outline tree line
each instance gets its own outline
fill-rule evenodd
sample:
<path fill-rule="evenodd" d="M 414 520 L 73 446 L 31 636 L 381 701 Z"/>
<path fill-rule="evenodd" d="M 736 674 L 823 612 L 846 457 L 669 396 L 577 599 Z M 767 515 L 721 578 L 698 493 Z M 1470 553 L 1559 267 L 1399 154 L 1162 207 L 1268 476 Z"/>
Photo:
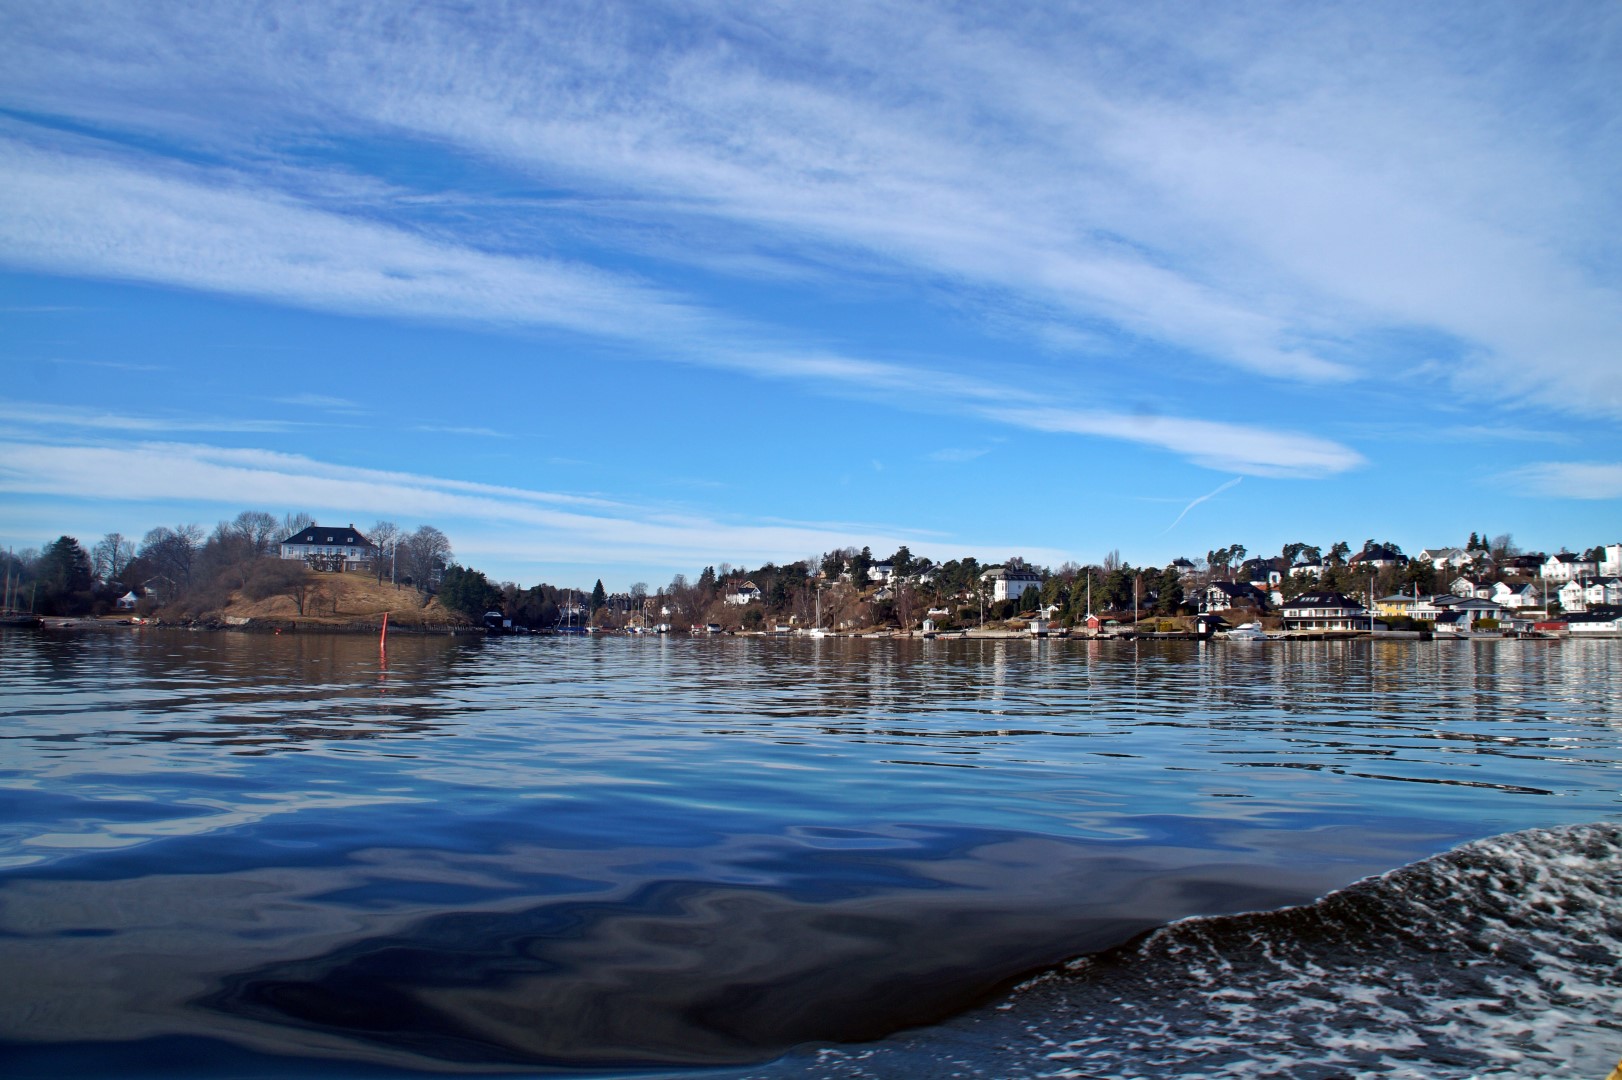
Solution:
<path fill-rule="evenodd" d="M 115 609 L 120 598 L 135 593 L 139 612 L 162 611 L 180 617 L 204 616 L 224 608 L 234 592 L 256 601 L 280 594 L 292 598 L 301 616 L 311 609 L 323 590 L 319 579 L 307 574 L 304 562 L 279 558 L 279 543 L 316 523 L 308 513 L 294 512 L 279 517 L 264 511 L 245 511 L 207 531 L 197 522 L 153 527 L 138 542 L 118 532 L 108 533 L 88 548 L 66 534 L 41 549 L 4 554 L 5 598 L 10 609 L 65 616 L 102 615 Z M 380 551 L 369 572 L 376 578 L 413 586 L 426 605 L 454 554 L 445 533 L 430 524 L 408 531 L 389 521 L 379 521 L 363 533 Z"/>

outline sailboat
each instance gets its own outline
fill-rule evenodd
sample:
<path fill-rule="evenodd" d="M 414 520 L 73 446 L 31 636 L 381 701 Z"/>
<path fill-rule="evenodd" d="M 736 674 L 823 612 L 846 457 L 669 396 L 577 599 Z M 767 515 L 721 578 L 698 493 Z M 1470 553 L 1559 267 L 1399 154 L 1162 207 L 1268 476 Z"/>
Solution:
<path fill-rule="evenodd" d="M 830 636 L 832 632 L 821 625 L 821 604 L 820 600 L 822 588 L 819 584 L 816 589 L 816 622 L 813 628 L 809 632 L 809 636 L 818 638 Z"/>

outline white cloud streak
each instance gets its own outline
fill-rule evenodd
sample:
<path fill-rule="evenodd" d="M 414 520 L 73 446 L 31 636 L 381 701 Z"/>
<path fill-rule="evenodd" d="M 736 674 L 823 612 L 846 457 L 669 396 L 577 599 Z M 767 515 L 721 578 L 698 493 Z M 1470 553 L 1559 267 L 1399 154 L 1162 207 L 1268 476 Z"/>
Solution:
<path fill-rule="evenodd" d="M 1540 462 L 1510 471 L 1502 479 L 1521 494 L 1538 497 L 1583 500 L 1622 500 L 1622 463 L 1594 462 Z"/>
<path fill-rule="evenodd" d="M 1226 482 L 1207 494 L 1195 498 L 1186 505 L 1164 532 L 1168 533 L 1173 529 L 1186 517 L 1189 512 L 1197 506 L 1236 486 L 1242 481 L 1242 477 L 1236 477 Z"/>

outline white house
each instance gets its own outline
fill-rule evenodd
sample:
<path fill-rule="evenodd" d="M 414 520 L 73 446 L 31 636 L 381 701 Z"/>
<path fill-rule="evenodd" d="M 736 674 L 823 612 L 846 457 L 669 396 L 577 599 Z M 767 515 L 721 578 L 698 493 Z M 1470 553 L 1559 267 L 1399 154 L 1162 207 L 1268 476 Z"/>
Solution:
<path fill-rule="evenodd" d="M 1254 608 L 1260 610 L 1267 606 L 1267 594 L 1251 583 L 1213 582 L 1197 594 L 1199 610 L 1203 613 L 1228 610 L 1236 608 Z"/>
<path fill-rule="evenodd" d="M 887 563 L 875 563 L 870 566 L 868 572 L 870 582 L 880 585 L 889 585 L 895 576 L 893 564 Z"/>
<path fill-rule="evenodd" d="M 1611 544 L 1604 547 L 1602 552 L 1603 556 L 1598 567 L 1598 573 L 1605 577 L 1622 577 L 1622 544 Z"/>
<path fill-rule="evenodd" d="M 1043 577 L 1028 569 L 1022 568 L 996 567 L 982 573 L 981 580 L 991 585 L 993 601 L 1001 601 L 1012 598 L 1018 599 L 1030 590 L 1040 590 L 1044 582 Z"/>
<path fill-rule="evenodd" d="M 1584 600 L 1587 606 L 1615 606 L 1622 605 L 1622 579 L 1614 578 L 1602 578 L 1585 583 L 1584 592 Z"/>
<path fill-rule="evenodd" d="M 1590 577 L 1598 574 L 1598 566 L 1596 562 L 1584 559 L 1581 555 L 1570 553 L 1558 553 L 1548 557 L 1540 569 L 1540 576 L 1549 581 L 1569 581 L 1585 577 Z"/>
<path fill-rule="evenodd" d="M 1517 586 L 1498 581 L 1493 587 L 1489 598 L 1504 608 L 1521 609 L 1541 606 L 1541 599 L 1537 587 L 1529 583 Z"/>
<path fill-rule="evenodd" d="M 345 527 L 312 525 L 282 541 L 279 546 L 281 559 L 297 559 L 323 569 L 351 571 L 369 568 L 379 553 L 377 546 L 365 538 L 352 523 Z"/>
<path fill-rule="evenodd" d="M 1429 562 L 1436 571 L 1461 568 L 1472 564 L 1475 560 L 1475 554 L 1456 547 L 1425 548 L 1415 557 L 1416 561 Z"/>
<path fill-rule="evenodd" d="M 751 581 L 746 581 L 724 596 L 724 602 L 729 605 L 736 606 L 744 606 L 760 598 L 763 592 Z"/>
<path fill-rule="evenodd" d="M 1616 637 L 1622 636 L 1622 616 L 1612 610 L 1601 613 L 1579 614 L 1568 617 L 1566 621 L 1566 631 L 1573 636 L 1593 636 Z"/>
<path fill-rule="evenodd" d="M 1583 582 L 1571 580 L 1564 583 L 1559 589 L 1556 594 L 1560 604 L 1564 610 L 1581 612 L 1587 610 L 1586 588 Z"/>
<path fill-rule="evenodd" d="M 1472 597 L 1486 599 L 1492 597 L 1492 586 L 1484 581 L 1466 576 L 1460 576 L 1453 581 L 1449 589 L 1452 594 L 1467 598 Z"/>
<path fill-rule="evenodd" d="M 1285 630 L 1356 630 L 1369 628 L 1369 613 L 1362 605 L 1340 593 L 1330 592 L 1314 592 L 1302 594 L 1284 603 L 1281 613 Z"/>

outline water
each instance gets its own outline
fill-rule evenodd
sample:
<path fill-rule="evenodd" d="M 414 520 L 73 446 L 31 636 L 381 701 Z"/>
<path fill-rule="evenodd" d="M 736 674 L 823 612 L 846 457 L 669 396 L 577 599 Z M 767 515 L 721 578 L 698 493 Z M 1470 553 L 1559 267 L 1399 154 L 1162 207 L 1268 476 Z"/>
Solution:
<path fill-rule="evenodd" d="M 1603 1075 L 1622 1053 L 1618 1022 L 1622 681 L 1615 642 L 1237 644 L 716 639 L 393 639 L 385 666 L 369 638 L 136 632 L 0 634 L 0 1067 L 8 1076 L 400 1076 L 422 1071 L 758 1076 Z"/>

